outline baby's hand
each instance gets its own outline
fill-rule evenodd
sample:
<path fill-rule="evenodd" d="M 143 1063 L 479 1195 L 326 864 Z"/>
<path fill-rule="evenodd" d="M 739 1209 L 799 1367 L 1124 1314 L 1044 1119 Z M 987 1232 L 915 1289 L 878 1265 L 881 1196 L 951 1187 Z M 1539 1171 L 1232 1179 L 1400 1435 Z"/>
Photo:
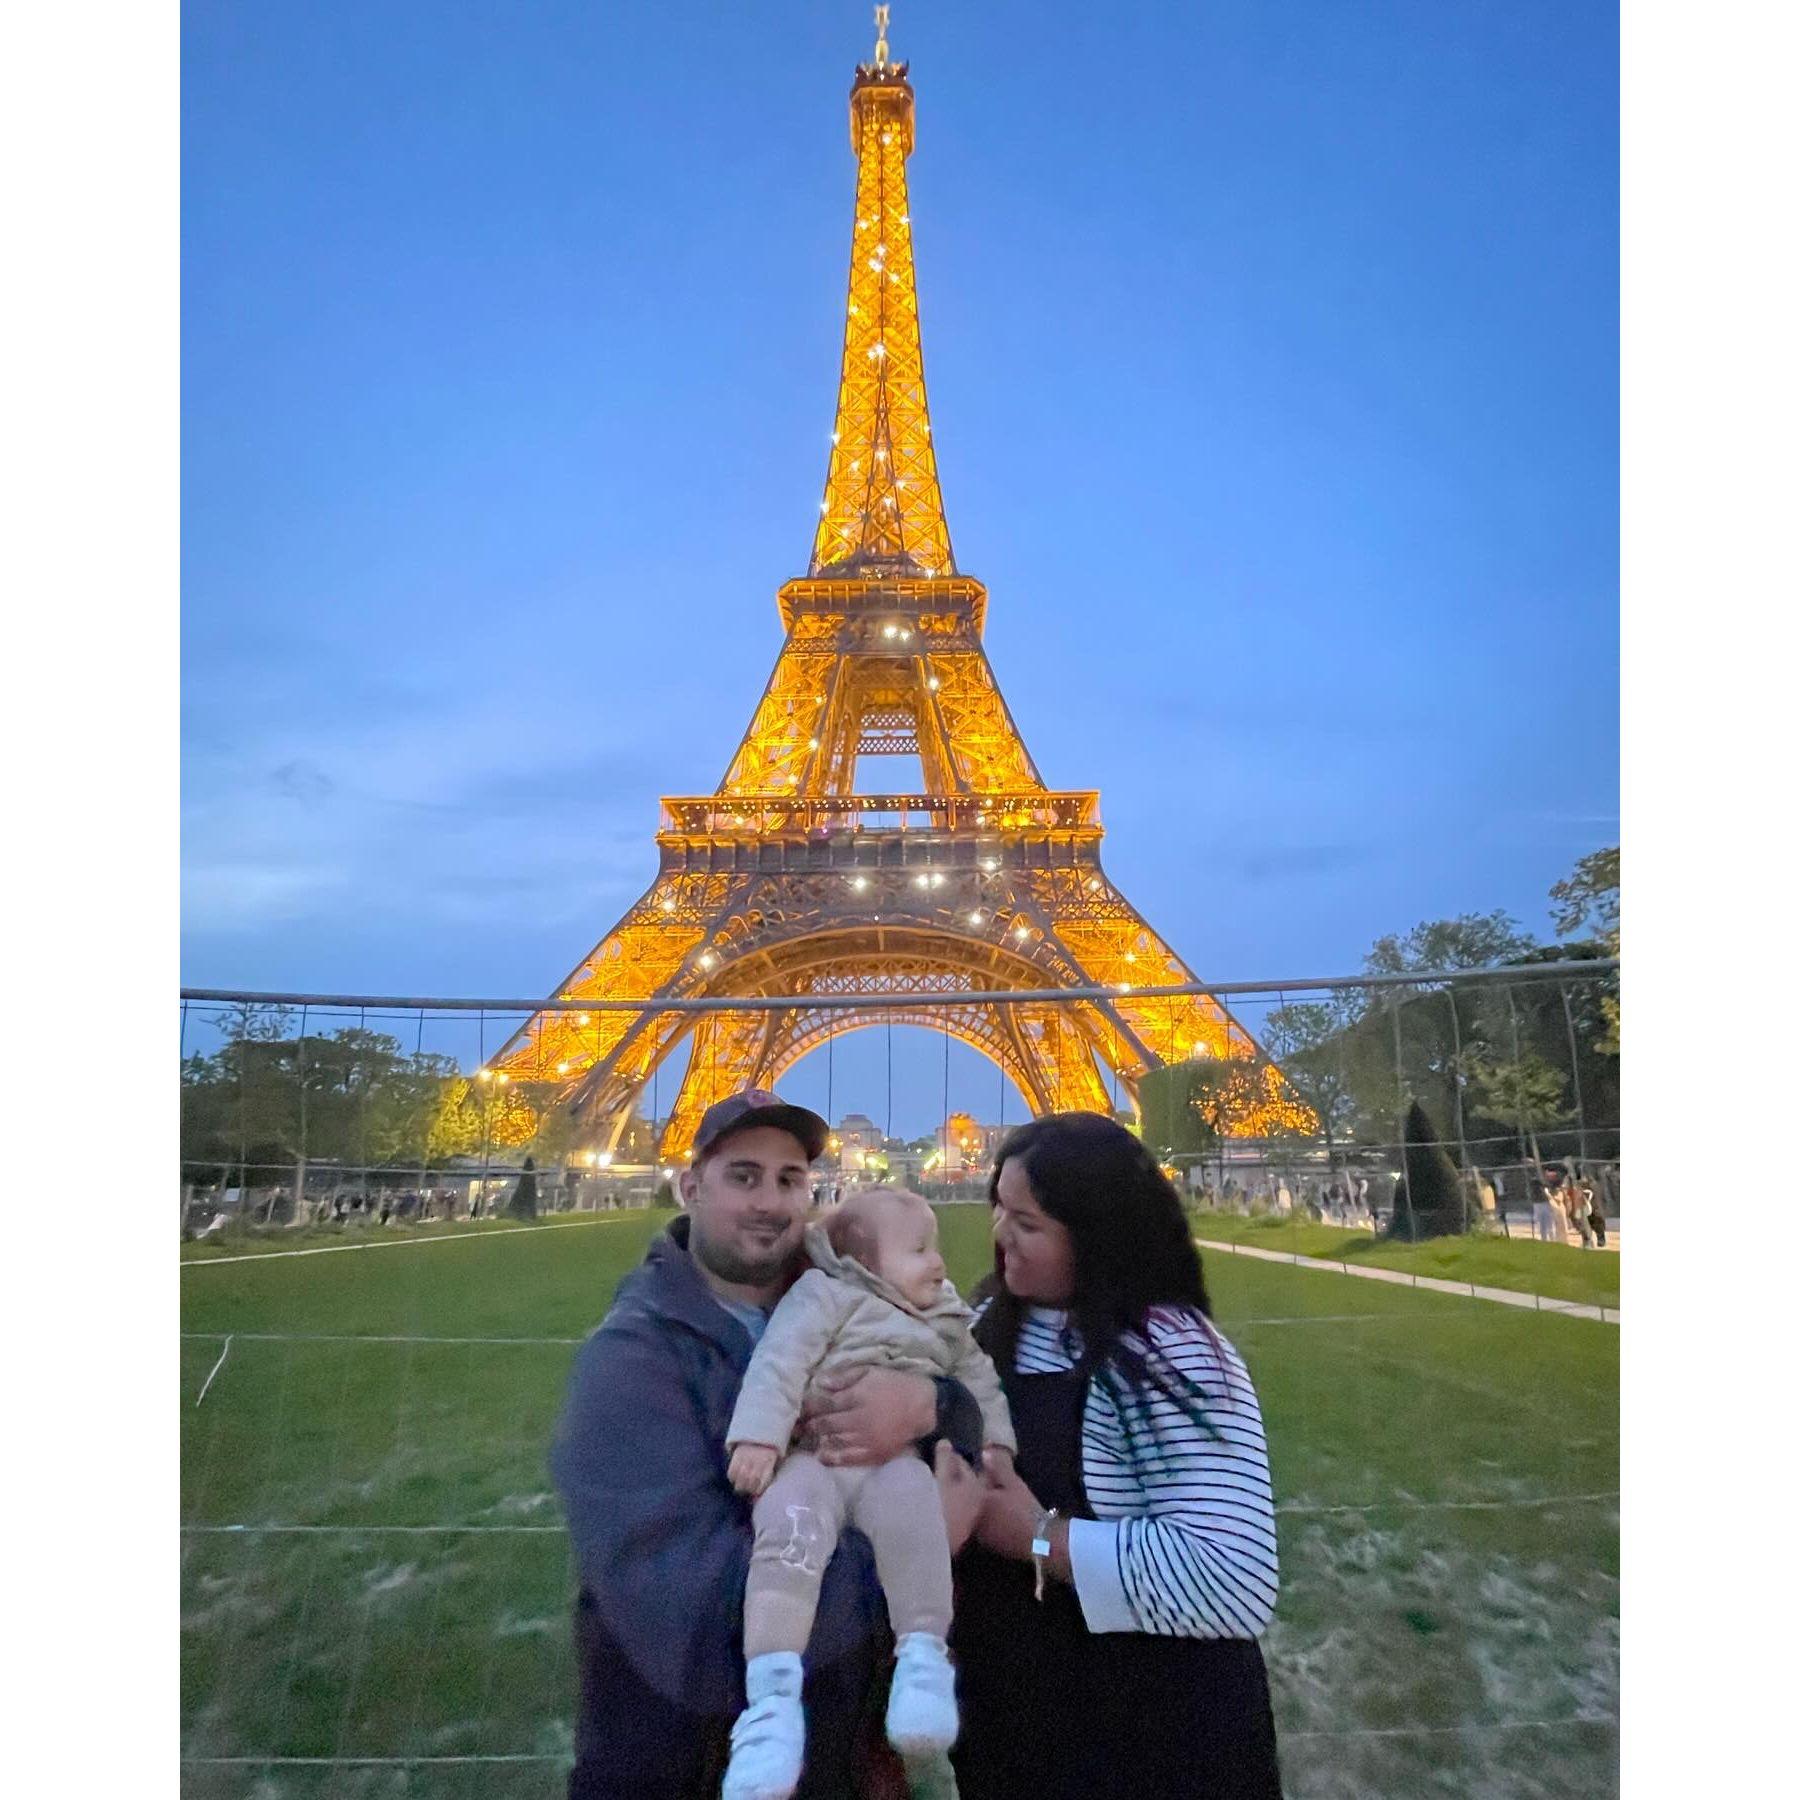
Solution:
<path fill-rule="evenodd" d="M 736 1491 L 753 1498 L 761 1495 L 770 1485 L 779 1457 L 778 1449 L 770 1446 L 745 1442 L 737 1445 L 732 1451 L 728 1467 L 728 1478 Z"/>

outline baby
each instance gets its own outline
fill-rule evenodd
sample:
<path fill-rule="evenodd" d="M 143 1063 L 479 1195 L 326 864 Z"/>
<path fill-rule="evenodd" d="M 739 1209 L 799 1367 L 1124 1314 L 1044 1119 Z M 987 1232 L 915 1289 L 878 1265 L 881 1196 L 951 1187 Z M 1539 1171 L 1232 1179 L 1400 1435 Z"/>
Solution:
<path fill-rule="evenodd" d="M 876 1468 L 827 1467 L 805 1450 L 786 1452 L 808 1384 L 818 1373 L 877 1367 L 957 1379 L 980 1404 L 986 1446 L 1010 1456 L 1017 1446 L 997 1372 L 971 1336 L 969 1312 L 946 1277 L 933 1212 L 920 1195 L 880 1188 L 860 1193 L 806 1232 L 813 1265 L 778 1304 L 748 1368 L 727 1433 L 730 1481 L 739 1492 L 758 1497 L 753 1516 L 755 1535 L 744 1603 L 747 1708 L 736 1723 L 721 1800 L 787 1800 L 798 1783 L 803 1762 L 802 1661 L 814 1619 L 822 1575 L 846 1522 L 859 1528 L 871 1543 L 898 1647 L 886 1719 L 888 1740 L 906 1757 L 946 1750 L 958 1732 L 954 1679 L 945 1644 L 951 1618 L 950 1554 L 933 1471 L 912 1450 Z"/>

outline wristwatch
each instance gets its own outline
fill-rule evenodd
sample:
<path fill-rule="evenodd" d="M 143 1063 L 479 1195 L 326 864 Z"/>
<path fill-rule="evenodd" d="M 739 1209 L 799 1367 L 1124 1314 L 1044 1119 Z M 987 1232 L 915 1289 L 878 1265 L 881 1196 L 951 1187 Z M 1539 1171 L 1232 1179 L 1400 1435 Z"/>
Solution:
<path fill-rule="evenodd" d="M 1034 1594 L 1037 1601 L 1043 1601 L 1048 1561 L 1052 1550 L 1049 1535 L 1052 1522 L 1060 1516 L 1059 1508 L 1051 1507 L 1040 1514 L 1034 1527 L 1030 1548 L 1034 1571 Z"/>

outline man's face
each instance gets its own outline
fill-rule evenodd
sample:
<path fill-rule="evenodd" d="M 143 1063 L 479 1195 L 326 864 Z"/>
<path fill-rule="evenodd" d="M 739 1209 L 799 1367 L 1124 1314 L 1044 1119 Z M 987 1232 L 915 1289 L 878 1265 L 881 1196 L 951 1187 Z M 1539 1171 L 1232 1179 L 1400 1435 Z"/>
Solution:
<path fill-rule="evenodd" d="M 754 1288 L 773 1287 L 782 1280 L 800 1251 L 811 1190 L 810 1171 L 803 1147 L 788 1131 L 757 1125 L 731 1133 L 699 1167 L 682 1173 L 682 1200 L 692 1217 L 689 1248 L 704 1269 L 720 1280 Z"/>

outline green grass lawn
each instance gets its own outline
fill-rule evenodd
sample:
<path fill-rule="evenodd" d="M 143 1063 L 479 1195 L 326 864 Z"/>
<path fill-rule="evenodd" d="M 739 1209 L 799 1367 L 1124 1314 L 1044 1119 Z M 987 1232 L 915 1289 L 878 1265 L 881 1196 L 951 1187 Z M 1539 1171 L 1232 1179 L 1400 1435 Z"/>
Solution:
<path fill-rule="evenodd" d="M 182 1280 L 184 1792 L 272 1800 L 425 1795 L 520 1799 L 559 1794 L 570 1743 L 573 1672 L 567 1644 L 568 1556 L 543 1459 L 571 1354 L 666 1213 L 552 1220 L 530 1232 L 368 1233 L 381 1249 L 250 1261 L 191 1246 Z M 1612 1326 L 1217 1254 L 1206 1265 L 1219 1322 L 1245 1354 L 1265 1405 L 1281 1524 L 1282 1604 L 1266 1639 L 1290 1800 L 1389 1795 L 1592 1796 L 1616 1792 L 1618 1331 Z M 944 1245 L 965 1290 L 989 1261 L 985 1208 L 945 1209 Z M 277 1233 L 260 1250 L 340 1241 L 310 1233 Z M 388 1763 L 350 1759 L 467 1757 L 513 1760 Z"/>
<path fill-rule="evenodd" d="M 1620 1290 L 1620 1257 L 1616 1253 L 1500 1236 L 1436 1238 L 1415 1245 L 1379 1238 L 1368 1229 L 1356 1230 L 1291 1217 L 1249 1216 L 1207 1209 L 1191 1212 L 1198 1238 L 1247 1243 L 1255 1247 L 1522 1292 L 1617 1309 Z"/>

